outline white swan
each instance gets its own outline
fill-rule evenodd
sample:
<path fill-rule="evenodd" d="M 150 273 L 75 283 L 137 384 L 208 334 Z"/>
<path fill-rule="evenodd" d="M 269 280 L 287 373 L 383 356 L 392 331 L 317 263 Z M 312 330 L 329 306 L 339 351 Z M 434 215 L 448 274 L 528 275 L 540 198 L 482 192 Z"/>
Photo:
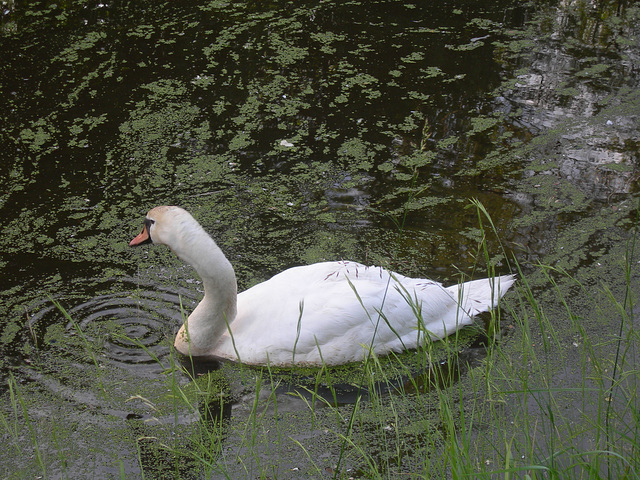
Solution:
<path fill-rule="evenodd" d="M 428 337 L 440 339 L 473 322 L 473 315 L 493 308 L 515 280 L 512 275 L 473 281 L 445 288 L 432 280 L 409 278 L 378 267 L 369 267 L 350 261 L 326 262 L 288 269 L 238 295 L 234 270 L 220 249 L 194 218 L 184 209 L 173 206 L 160 206 L 149 211 L 141 233 L 130 242 L 130 246 L 152 243 L 167 245 L 184 261 L 194 267 L 202 279 L 204 287 L 204 297 L 178 332 L 175 341 L 175 348 L 184 355 L 215 357 L 256 365 L 334 365 L 363 360 L 371 349 L 378 355 L 415 348 Z"/>

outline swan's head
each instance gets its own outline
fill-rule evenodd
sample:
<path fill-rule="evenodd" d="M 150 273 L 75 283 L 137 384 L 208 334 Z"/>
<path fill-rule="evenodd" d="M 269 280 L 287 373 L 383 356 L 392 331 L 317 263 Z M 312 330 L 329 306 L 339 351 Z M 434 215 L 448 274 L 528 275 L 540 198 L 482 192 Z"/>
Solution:
<path fill-rule="evenodd" d="M 150 243 L 159 244 L 163 244 L 173 248 L 178 247 L 183 239 L 185 231 L 191 229 L 194 225 L 198 225 L 191 215 L 185 210 L 176 206 L 160 206 L 152 209 L 147 213 L 141 233 L 134 238 L 129 244 L 131 247 Z"/>

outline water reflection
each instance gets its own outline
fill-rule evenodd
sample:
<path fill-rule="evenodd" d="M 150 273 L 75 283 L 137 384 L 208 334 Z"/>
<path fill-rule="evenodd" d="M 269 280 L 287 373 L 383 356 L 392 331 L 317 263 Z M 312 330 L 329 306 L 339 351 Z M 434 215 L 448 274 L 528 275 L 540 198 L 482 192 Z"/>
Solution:
<path fill-rule="evenodd" d="M 578 187 L 587 198 L 607 202 L 615 195 L 631 193 L 637 190 L 637 111 L 638 97 L 636 89 L 639 79 L 632 72 L 633 58 L 638 59 L 637 48 L 629 44 L 611 48 L 615 33 L 603 19 L 617 18 L 619 6 L 615 3 L 599 2 L 592 10 L 589 2 L 565 1 L 558 10 L 549 10 L 546 22 L 541 25 L 541 38 L 536 43 L 531 65 L 527 72 L 519 75 L 514 86 L 505 96 L 513 108 L 522 108 L 517 120 L 533 131 L 549 135 L 537 152 L 542 158 L 532 159 L 538 174 L 554 175 Z M 620 24 L 633 36 L 634 24 Z M 612 95 L 616 89 L 623 89 L 623 95 Z"/>

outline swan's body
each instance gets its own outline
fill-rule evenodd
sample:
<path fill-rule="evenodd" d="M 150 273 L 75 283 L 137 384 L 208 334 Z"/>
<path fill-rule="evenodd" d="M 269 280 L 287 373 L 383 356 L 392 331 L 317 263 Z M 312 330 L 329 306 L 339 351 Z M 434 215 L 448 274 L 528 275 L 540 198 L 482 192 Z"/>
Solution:
<path fill-rule="evenodd" d="M 152 242 L 168 245 L 180 258 L 194 267 L 203 280 L 205 296 L 176 335 L 175 348 L 185 355 L 216 357 L 255 365 L 340 364 L 362 360 L 372 347 L 374 354 L 379 355 L 415 348 L 427 338 L 440 339 L 473 322 L 473 315 L 493 308 L 515 280 L 511 275 L 468 282 L 446 288 L 430 280 L 409 278 L 378 267 L 369 267 L 350 261 L 326 262 L 288 269 L 266 281 L 238 294 L 233 268 L 217 245 L 189 213 L 178 207 L 156 207 L 148 213 L 142 233 L 130 242 L 131 246 Z"/>

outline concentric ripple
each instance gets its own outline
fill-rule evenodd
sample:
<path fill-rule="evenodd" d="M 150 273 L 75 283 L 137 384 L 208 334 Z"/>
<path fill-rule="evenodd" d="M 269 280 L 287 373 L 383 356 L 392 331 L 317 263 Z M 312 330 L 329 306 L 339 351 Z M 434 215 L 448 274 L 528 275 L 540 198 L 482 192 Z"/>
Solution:
<path fill-rule="evenodd" d="M 83 301 L 74 305 L 74 300 L 67 298 L 56 299 L 65 310 L 58 309 L 52 301 L 40 301 L 30 315 L 28 324 L 30 340 L 39 348 L 54 348 L 69 355 L 85 359 L 89 362 L 97 361 L 140 372 L 151 369 L 155 371 L 167 366 L 165 361 L 170 353 L 175 333 L 183 321 L 183 305 L 185 316 L 197 304 L 193 297 L 198 292 L 185 290 L 178 293 L 154 286 L 142 285 L 138 282 L 130 289 L 126 289 L 127 279 L 118 278 L 118 286 L 125 289 L 115 293 L 80 295 Z M 85 355 L 87 351 L 92 352 L 93 357 Z M 73 296 L 78 298 L 77 289 Z"/>
<path fill-rule="evenodd" d="M 123 297 L 117 294 L 98 296 L 69 310 L 72 319 L 77 319 L 77 326 L 89 335 L 93 332 L 101 332 L 99 327 L 102 323 L 108 332 L 104 337 L 104 357 L 112 362 L 124 364 L 140 364 L 155 363 L 168 353 L 168 343 L 163 340 L 172 338 L 175 327 L 181 320 L 179 296 L 166 294 L 159 298 L 155 291 L 136 291 L 136 297 Z M 73 321 L 67 323 L 67 330 L 72 331 L 76 328 Z"/>

